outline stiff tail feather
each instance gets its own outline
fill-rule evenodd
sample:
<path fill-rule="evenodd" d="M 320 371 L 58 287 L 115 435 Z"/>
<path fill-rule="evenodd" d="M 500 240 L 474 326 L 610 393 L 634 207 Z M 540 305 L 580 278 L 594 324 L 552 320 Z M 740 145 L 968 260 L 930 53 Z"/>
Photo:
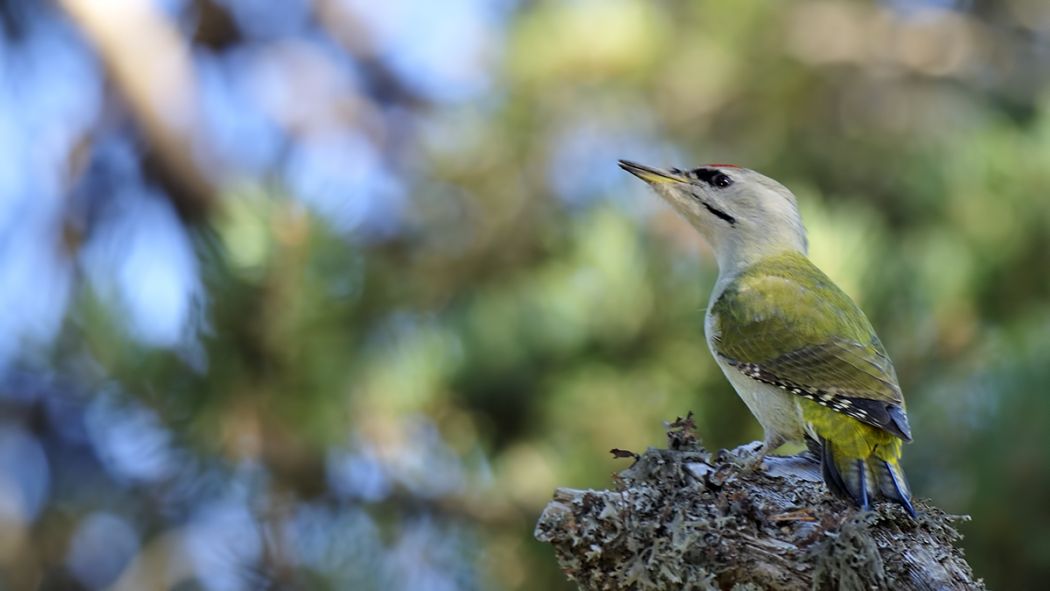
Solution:
<path fill-rule="evenodd" d="M 898 462 L 885 460 L 873 455 L 866 458 L 852 458 L 845 454 L 837 453 L 834 444 L 822 437 L 820 441 L 820 456 L 823 478 L 831 492 L 841 497 L 852 500 L 860 509 L 868 510 L 872 501 L 881 498 L 898 503 L 914 518 L 916 513 L 911 501 L 911 497 L 907 482 Z"/>

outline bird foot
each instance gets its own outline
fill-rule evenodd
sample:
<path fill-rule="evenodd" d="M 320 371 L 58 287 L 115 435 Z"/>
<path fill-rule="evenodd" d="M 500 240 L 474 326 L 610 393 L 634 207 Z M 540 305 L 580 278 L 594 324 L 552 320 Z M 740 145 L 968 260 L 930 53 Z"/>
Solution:
<path fill-rule="evenodd" d="M 770 448 L 766 445 L 763 445 L 759 452 L 749 460 L 745 462 L 741 472 L 749 474 L 760 472 L 764 469 L 764 462 L 767 452 Z"/>

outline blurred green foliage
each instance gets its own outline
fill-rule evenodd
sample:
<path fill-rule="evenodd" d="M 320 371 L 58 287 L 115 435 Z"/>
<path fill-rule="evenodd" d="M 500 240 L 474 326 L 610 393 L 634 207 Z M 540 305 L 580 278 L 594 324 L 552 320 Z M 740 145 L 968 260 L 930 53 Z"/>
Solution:
<path fill-rule="evenodd" d="M 409 104 L 413 118 L 388 156 L 407 197 L 399 231 L 371 239 L 338 228 L 286 186 L 260 176 L 223 186 L 206 222 L 188 222 L 204 288 L 191 332 L 177 348 L 150 347 L 132 337 L 119 302 L 87 284 L 77 291 L 65 327 L 43 361 L 25 362 L 32 373 L 47 367 L 81 385 L 73 391 L 111 390 L 119 403 L 150 409 L 178 455 L 178 474 L 138 485 L 116 479 L 128 506 L 89 495 L 51 504 L 27 536 L 62 548 L 78 517 L 103 507 L 136 524 L 145 555 L 185 521 L 168 513 L 172 483 L 207 488 L 249 471 L 245 504 L 265 543 L 250 562 L 277 584 L 307 588 L 427 588 L 376 562 L 384 554 L 443 573 L 445 588 L 568 589 L 549 549 L 531 539 L 532 524 L 555 487 L 605 487 L 624 464 L 607 450 L 663 445 L 661 422 L 692 410 L 708 447 L 730 446 L 759 437 L 760 431 L 710 358 L 702 333 L 702 312 L 718 269 L 700 237 L 614 164 L 621 157 L 671 166 L 733 161 L 778 178 L 798 195 L 809 231 L 812 258 L 867 311 L 898 368 L 916 438 L 903 459 L 916 495 L 975 519 L 965 527 L 967 556 L 992 588 L 1039 588 L 1050 569 L 1050 314 L 1050 69 L 1045 68 L 1050 14 L 1040 2 L 643 2 L 582 0 L 514 3 L 483 60 L 488 87 L 466 100 Z M 310 510 L 330 548 L 306 551 L 300 538 L 281 539 L 281 529 Z M 65 463 L 51 459 L 55 482 L 65 482 Z M 34 564 L 59 571 L 61 560 L 40 556 Z M 192 496 L 178 511 L 190 515 L 203 496 Z M 342 457 L 354 468 L 340 485 Z M 315 550 L 326 560 L 302 558 Z"/>

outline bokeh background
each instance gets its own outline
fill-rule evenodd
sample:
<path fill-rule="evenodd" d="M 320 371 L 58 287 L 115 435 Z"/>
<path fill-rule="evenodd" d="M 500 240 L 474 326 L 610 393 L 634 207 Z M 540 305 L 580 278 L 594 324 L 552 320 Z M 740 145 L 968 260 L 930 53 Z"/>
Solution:
<path fill-rule="evenodd" d="M 708 355 L 700 321 L 716 271 L 710 251 L 689 227 L 615 164 L 618 157 L 683 168 L 705 162 L 737 162 L 779 178 L 799 195 L 815 259 L 869 314 L 896 362 L 916 435 L 903 460 L 915 491 L 948 511 L 971 514 L 963 544 L 976 570 L 995 589 L 1038 588 L 1050 577 L 1050 5 L 1042 0 L 656 2 L 645 0 L 5 0 L 0 12 L 0 589 L 571 589 L 531 529 L 555 486 L 604 487 L 625 463 L 607 452 L 663 444 L 662 421 L 692 410 L 708 447 L 734 446 L 761 434 Z"/>

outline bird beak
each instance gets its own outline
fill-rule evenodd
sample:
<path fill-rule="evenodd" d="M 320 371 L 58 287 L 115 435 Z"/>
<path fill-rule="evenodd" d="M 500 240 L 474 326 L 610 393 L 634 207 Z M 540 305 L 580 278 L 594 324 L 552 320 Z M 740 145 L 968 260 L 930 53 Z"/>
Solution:
<path fill-rule="evenodd" d="M 649 183 L 654 184 L 674 182 L 681 183 L 689 182 L 687 180 L 671 172 L 653 168 L 626 160 L 619 160 L 618 163 L 621 168 L 628 172 Z"/>

